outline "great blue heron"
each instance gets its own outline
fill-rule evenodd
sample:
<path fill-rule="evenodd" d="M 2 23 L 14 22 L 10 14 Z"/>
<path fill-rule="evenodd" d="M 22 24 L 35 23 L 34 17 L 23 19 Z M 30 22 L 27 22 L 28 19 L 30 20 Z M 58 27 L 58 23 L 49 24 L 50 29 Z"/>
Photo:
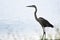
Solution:
<path fill-rule="evenodd" d="M 55 27 L 45 19 L 42 17 L 37 18 L 36 11 L 37 13 L 37 7 L 35 5 L 31 5 L 26 7 L 31 7 L 35 8 L 35 10 L 34 14 L 35 18 L 41 25 L 43 29 L 43 34 L 42 39 L 44 36 L 45 33 L 46 35 L 45 31 L 45 27 L 53 27 L 51 28 Z"/>

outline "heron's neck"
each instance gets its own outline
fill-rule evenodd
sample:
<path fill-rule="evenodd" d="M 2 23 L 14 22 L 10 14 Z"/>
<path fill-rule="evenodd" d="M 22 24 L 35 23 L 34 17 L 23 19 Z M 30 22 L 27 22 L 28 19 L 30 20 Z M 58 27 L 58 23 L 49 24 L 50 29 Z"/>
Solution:
<path fill-rule="evenodd" d="M 37 8 L 35 6 L 35 10 L 34 15 L 36 20 L 38 21 L 36 13 L 37 13 Z"/>

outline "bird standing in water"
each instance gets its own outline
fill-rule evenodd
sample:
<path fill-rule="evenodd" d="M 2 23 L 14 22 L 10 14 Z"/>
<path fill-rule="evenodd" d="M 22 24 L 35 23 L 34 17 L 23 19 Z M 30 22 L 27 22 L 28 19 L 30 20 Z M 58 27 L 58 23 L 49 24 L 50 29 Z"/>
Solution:
<path fill-rule="evenodd" d="M 42 17 L 37 18 L 37 14 L 36 16 L 37 11 L 37 7 L 35 5 L 31 5 L 26 7 L 30 7 L 35 8 L 35 10 L 34 15 L 37 22 L 39 22 L 39 24 L 41 24 L 43 31 L 43 33 L 42 40 L 45 34 L 46 35 L 45 31 L 45 27 L 53 27 L 51 28 L 55 27 L 45 19 Z"/>

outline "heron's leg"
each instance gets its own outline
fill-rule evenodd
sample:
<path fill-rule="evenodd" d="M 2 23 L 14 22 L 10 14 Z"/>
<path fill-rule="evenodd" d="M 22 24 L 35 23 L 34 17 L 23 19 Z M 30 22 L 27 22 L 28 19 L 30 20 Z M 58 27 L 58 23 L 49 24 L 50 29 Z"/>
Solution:
<path fill-rule="evenodd" d="M 44 37 L 46 40 L 46 32 L 44 30 Z"/>
<path fill-rule="evenodd" d="M 44 34 L 46 37 L 45 29 L 43 26 L 43 33 L 42 40 L 44 39 Z"/>

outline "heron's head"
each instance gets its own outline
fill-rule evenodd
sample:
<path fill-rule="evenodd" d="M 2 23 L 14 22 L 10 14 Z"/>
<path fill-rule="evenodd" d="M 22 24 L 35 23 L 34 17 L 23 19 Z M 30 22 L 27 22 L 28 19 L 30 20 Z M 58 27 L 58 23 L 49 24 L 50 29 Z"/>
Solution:
<path fill-rule="evenodd" d="M 32 7 L 36 8 L 36 6 L 34 5 L 30 5 L 25 7 Z"/>

